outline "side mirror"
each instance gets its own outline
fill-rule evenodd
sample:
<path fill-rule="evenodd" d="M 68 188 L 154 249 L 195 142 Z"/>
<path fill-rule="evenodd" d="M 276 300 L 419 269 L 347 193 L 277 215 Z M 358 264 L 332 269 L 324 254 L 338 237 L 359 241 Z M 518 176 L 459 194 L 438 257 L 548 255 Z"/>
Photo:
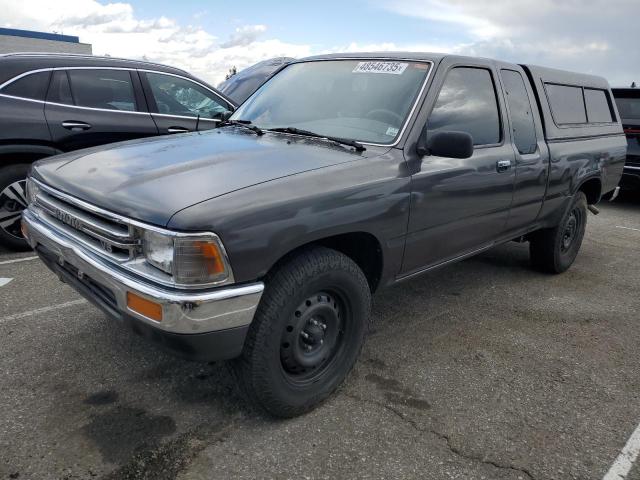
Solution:
<path fill-rule="evenodd" d="M 472 136 L 466 132 L 448 131 L 435 132 L 427 138 L 427 130 L 425 129 L 419 138 L 416 150 L 420 156 L 424 156 L 428 154 L 436 156 L 464 159 L 469 158 L 473 155 L 474 148 Z"/>
<path fill-rule="evenodd" d="M 220 118 L 222 121 L 226 121 L 230 118 L 233 113 L 233 111 L 226 110 L 226 111 L 220 114 Z"/>

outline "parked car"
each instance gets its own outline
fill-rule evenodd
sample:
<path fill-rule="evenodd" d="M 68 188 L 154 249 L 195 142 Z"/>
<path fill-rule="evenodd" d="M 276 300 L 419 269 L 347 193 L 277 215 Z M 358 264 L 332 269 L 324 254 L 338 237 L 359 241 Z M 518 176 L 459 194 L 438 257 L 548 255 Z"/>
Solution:
<path fill-rule="evenodd" d="M 42 158 L 83 148 L 129 139 L 213 128 L 225 112 L 235 109 L 236 103 L 206 83 L 181 70 L 152 63 L 101 57 L 61 54 L 10 54 L 0 56 L 0 244 L 17 249 L 28 247 L 20 233 L 20 215 L 26 204 L 24 193 L 26 176 L 32 162 Z"/>
<path fill-rule="evenodd" d="M 628 145 L 628 149 L 626 162 L 621 182 L 621 188 L 630 189 L 640 189 L 640 89 L 634 86 L 630 88 L 613 88 L 612 90 L 622 122 Z"/>
<path fill-rule="evenodd" d="M 576 258 L 585 233 L 588 207 L 619 184 L 627 145 L 608 84 L 603 78 L 526 65 L 448 55 L 387 53 L 330 55 L 299 60 L 286 66 L 237 109 L 226 126 L 207 132 L 129 142 L 65 155 L 34 164 L 28 183 L 29 208 L 23 215 L 23 227 L 31 246 L 53 271 L 108 314 L 177 353 L 198 360 L 229 359 L 247 395 L 272 415 L 287 417 L 307 412 L 340 386 L 357 359 L 368 328 L 372 293 L 513 239 L 529 242 L 533 266 L 555 274 L 567 270 Z"/>
<path fill-rule="evenodd" d="M 237 73 L 218 85 L 218 89 L 234 101 L 237 105 L 241 104 L 274 74 L 280 69 L 296 59 L 288 57 L 277 57 L 259 62 Z"/>

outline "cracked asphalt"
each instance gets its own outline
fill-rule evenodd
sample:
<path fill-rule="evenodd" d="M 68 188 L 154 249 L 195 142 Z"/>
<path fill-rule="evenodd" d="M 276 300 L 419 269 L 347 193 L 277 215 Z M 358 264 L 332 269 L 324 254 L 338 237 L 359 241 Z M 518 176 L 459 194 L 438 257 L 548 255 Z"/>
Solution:
<path fill-rule="evenodd" d="M 640 420 L 640 321 L 640 196 L 629 196 L 601 207 L 601 216 L 591 216 L 581 254 L 570 271 L 557 277 L 531 271 L 526 244 L 511 243 L 385 291 L 375 296 L 373 329 L 355 370 L 338 393 L 314 412 L 294 420 L 271 420 L 249 409 L 223 363 L 199 364 L 178 360 L 127 332 L 54 278 L 38 260 L 2 264 L 8 260 L 34 255 L 0 251 L 0 277 L 14 279 L 0 290 L 0 479 L 306 479 L 602 479 Z M 634 468 L 627 479 L 640 480 L 640 468 Z"/>

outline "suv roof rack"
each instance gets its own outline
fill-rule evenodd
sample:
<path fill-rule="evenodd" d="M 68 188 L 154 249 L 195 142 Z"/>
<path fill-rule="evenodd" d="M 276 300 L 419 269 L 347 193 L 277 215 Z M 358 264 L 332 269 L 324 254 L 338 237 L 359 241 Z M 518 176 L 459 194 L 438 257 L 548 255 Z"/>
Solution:
<path fill-rule="evenodd" d="M 186 71 L 176 67 L 169 66 L 165 64 L 143 60 L 139 60 L 116 57 L 85 54 L 50 52 L 14 52 L 10 53 L 0 54 L 0 58 L 4 57 L 21 56 L 65 57 L 82 58 L 102 60 L 111 60 L 127 62 L 132 62 L 174 69 L 186 73 Z"/>

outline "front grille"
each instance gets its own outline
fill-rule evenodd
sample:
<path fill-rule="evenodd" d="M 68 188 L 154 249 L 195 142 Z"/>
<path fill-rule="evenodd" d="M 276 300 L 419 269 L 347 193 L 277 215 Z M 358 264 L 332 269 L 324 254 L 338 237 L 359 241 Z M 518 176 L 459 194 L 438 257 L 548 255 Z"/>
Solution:
<path fill-rule="evenodd" d="M 116 218 L 83 207 L 80 202 L 76 202 L 57 194 L 53 191 L 40 188 L 36 196 L 34 207 L 38 210 L 45 221 L 72 238 L 87 248 L 120 263 L 133 259 L 140 248 L 141 242 L 132 226 Z"/>

